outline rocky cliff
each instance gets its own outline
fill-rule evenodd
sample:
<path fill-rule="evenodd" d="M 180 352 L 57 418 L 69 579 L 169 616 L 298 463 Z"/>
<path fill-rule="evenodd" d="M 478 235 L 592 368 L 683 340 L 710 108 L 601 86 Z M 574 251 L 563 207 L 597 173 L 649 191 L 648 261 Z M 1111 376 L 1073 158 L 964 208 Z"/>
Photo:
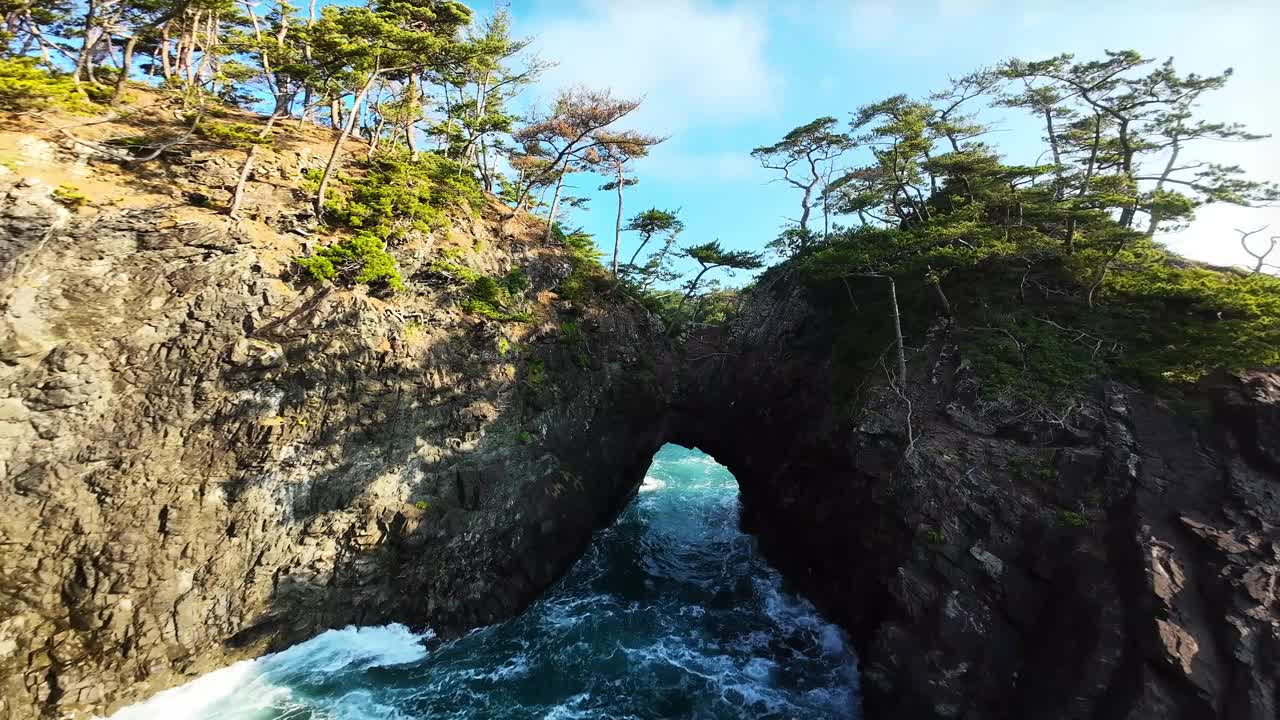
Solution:
<path fill-rule="evenodd" d="M 888 347 L 866 325 L 886 312 L 883 288 L 865 283 L 846 299 L 843 290 L 817 301 L 805 285 L 776 275 L 744 307 L 710 366 L 698 370 L 696 415 L 715 405 L 717 422 L 685 424 L 682 439 L 705 448 L 734 472 L 743 492 L 743 522 L 789 579 L 855 635 L 868 718 L 1222 718 L 1260 720 L 1278 717 L 1280 694 L 1280 369 L 1220 377 L 1176 398 L 1104 377 L 1040 414 L 1002 412 L 984 398 L 973 360 L 969 312 L 959 307 L 955 319 L 917 317 L 906 382 L 893 385 L 875 355 Z M 967 280 L 1002 293 L 998 272 Z"/>
<path fill-rule="evenodd" d="M 395 248 L 408 289 L 390 296 L 302 281 L 290 260 L 326 240 L 298 188 L 302 171 L 315 167 L 319 140 L 303 131 L 259 154 L 240 221 L 222 215 L 242 161 L 236 152 L 176 149 L 150 164 L 120 166 L 92 138 L 111 123 L 77 130 L 77 142 L 44 125 L 0 130 L 0 368 L 0 718 L 63 717 L 102 713 L 208 670 L 349 623 L 404 622 L 450 632 L 516 613 L 561 573 L 629 497 L 661 442 L 703 447 L 736 473 L 743 493 L 743 522 L 789 579 L 852 632 L 860 652 L 867 718 L 1275 718 L 1280 608 L 1280 372 L 1224 376 L 1176 397 L 1104 376 L 1028 416 L 994 406 L 984 395 L 964 301 L 950 320 L 933 311 L 909 314 L 908 382 L 891 384 L 881 363 L 883 302 L 872 282 L 824 298 L 786 271 L 769 274 L 724 334 L 698 334 L 675 346 L 652 316 L 616 294 L 572 303 L 554 292 L 573 269 L 568 249 L 543 242 L 542 227 L 493 205 L 452 213 L 451 227 Z M 532 322 L 506 323 L 464 312 L 462 290 L 435 264 L 443 258 L 487 277 L 523 270 Z"/>
<path fill-rule="evenodd" d="M 446 631 L 488 623 L 519 610 L 576 559 L 594 530 L 610 521 L 661 442 L 655 419 L 666 405 L 664 334 L 647 312 L 608 298 L 584 308 L 549 294 L 571 270 L 565 249 L 542 244 L 542 228 L 507 219 L 497 206 L 454 212 L 452 228 L 396 250 L 409 288 L 390 297 L 303 282 L 292 275 L 290 258 L 321 241 L 297 180 L 318 155 L 303 137 L 259 154 L 241 222 L 191 203 L 225 205 L 241 165 L 240 153 L 183 150 L 149 164 L 121 167 L 94 148 L 38 126 L 0 135 L 7 168 L 0 180 L 0 528 L 0 718 L 60 717 L 102 713 L 210 669 L 350 623 L 406 622 Z M 445 252 L 452 263 L 492 276 L 520 267 L 528 277 L 532 323 L 500 323 L 462 312 L 460 290 L 431 266 Z"/>

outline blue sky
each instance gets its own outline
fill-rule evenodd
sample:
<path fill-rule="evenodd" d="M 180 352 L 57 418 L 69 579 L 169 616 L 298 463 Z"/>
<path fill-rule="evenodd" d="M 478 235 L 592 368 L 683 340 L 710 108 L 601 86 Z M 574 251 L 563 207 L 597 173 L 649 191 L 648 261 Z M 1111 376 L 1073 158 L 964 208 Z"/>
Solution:
<path fill-rule="evenodd" d="M 1158 59 L 1173 56 L 1181 72 L 1216 73 L 1229 66 L 1237 71 L 1228 88 L 1205 100 L 1206 117 L 1247 123 L 1254 131 L 1280 135 L 1280 54 L 1275 53 L 1280 4 L 1237 0 L 1226 2 L 1072 2 L 1033 0 L 1015 3 L 978 0 L 916 0 L 908 2 L 789 2 L 685 0 L 515 0 L 511 8 L 517 34 L 535 36 L 534 51 L 557 64 L 529 94 L 531 100 L 549 101 L 560 87 L 576 84 L 611 88 L 623 96 L 644 96 L 644 105 L 622 125 L 671 137 L 634 166 L 641 183 L 627 191 L 626 216 L 647 207 L 680 208 L 687 227 L 684 244 L 717 239 L 734 248 L 761 249 L 798 210 L 798 197 L 752 161 L 749 149 L 775 141 L 789 129 L 825 114 L 845 120 L 855 107 L 901 92 L 920 96 L 945 85 L 946 79 L 1010 57 L 1041 58 L 1068 51 L 1087 58 L 1107 49 L 1134 49 Z M 1280 209 L 1205 208 L 1191 228 L 1162 239 L 1186 255 L 1213 262 L 1239 263 L 1246 259 L 1231 228 L 1268 224 L 1280 234 Z M 1217 144 L 1197 149 L 1198 159 L 1241 164 L 1255 175 L 1280 181 L 1280 138 L 1249 144 Z M 1031 162 L 1042 149 L 1035 129 L 1018 116 L 993 114 L 998 130 L 988 138 L 1014 160 Z M 597 193 L 589 210 L 576 212 L 571 219 L 611 245 L 615 208 L 612 194 Z M 589 192 L 604 180 L 574 175 L 580 194 Z M 472 5 L 482 15 L 492 8 L 478 0 Z"/>

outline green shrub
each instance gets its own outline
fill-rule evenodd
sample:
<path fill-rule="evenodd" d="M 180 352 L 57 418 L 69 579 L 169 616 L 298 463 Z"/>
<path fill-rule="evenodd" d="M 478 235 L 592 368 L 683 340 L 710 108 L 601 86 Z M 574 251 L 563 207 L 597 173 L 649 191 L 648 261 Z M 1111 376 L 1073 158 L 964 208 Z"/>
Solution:
<path fill-rule="evenodd" d="M 545 365 L 541 359 L 530 359 L 527 365 L 526 381 L 530 386 L 536 389 L 540 389 L 545 385 L 546 379 L 546 372 Z"/>
<path fill-rule="evenodd" d="M 470 268 L 451 262 L 440 260 L 432 262 L 429 267 L 429 271 L 445 275 L 463 284 L 469 285 L 475 282 L 481 277 L 480 273 Z"/>
<path fill-rule="evenodd" d="M 387 287 L 394 290 L 402 290 L 404 286 L 394 257 L 388 253 L 382 240 L 369 233 L 360 233 L 353 237 L 342 240 L 318 251 L 312 256 L 294 258 L 295 262 L 316 280 L 333 282 L 346 285 L 364 284 Z"/>
<path fill-rule="evenodd" d="M 517 435 L 518 441 L 525 445 L 529 445 L 533 444 L 534 440 L 533 436 L 527 431 L 521 430 Z"/>
<path fill-rule="evenodd" d="M 87 196 L 77 188 L 70 185 L 62 184 L 52 192 L 53 198 L 58 202 L 69 207 L 78 208 L 84 205 L 88 202 Z"/>
<path fill-rule="evenodd" d="M 553 228 L 553 238 L 561 243 L 568 251 L 571 268 L 569 274 L 557 289 L 557 293 L 563 298 L 575 304 L 585 306 L 591 304 L 597 293 L 611 284 L 610 276 L 600 262 L 601 255 L 591 235 L 579 230 L 566 235 L 560 226 L 556 224 Z"/>
<path fill-rule="evenodd" d="M 1039 404 L 1054 403 L 1065 390 L 1080 391 L 1101 369 L 1101 363 L 1093 356 L 1092 348 L 1075 341 L 1074 336 L 1033 318 L 1006 317 L 990 328 L 974 328 L 971 339 L 963 345 L 963 354 L 970 362 L 980 382 L 980 390 L 987 399 L 1002 399 Z"/>
<path fill-rule="evenodd" d="M 50 72 L 38 66 L 35 58 L 19 57 L 15 58 L 0 59 L 0 108 L 11 111 L 23 111 L 48 107 L 58 107 L 79 111 L 88 111 L 95 108 L 80 92 L 69 74 Z"/>
<path fill-rule="evenodd" d="M 560 326 L 561 339 L 567 344 L 576 345 L 584 342 L 584 335 L 580 323 L 573 321 L 565 321 Z"/>
<path fill-rule="evenodd" d="M 1065 510 L 1059 511 L 1059 519 L 1063 525 L 1074 528 L 1080 528 L 1088 526 L 1089 522 L 1087 518 L 1081 514 L 1073 511 Z"/>
<path fill-rule="evenodd" d="M 481 274 L 473 269 L 443 260 L 438 260 L 431 263 L 430 270 L 446 275 L 467 286 L 467 297 L 462 304 L 464 311 L 502 322 L 528 322 L 533 320 L 532 314 L 519 308 L 519 295 L 529 285 L 524 270 L 514 269 L 500 280 Z"/>
<path fill-rule="evenodd" d="M 415 507 L 419 510 L 425 511 L 429 509 L 429 503 L 425 500 L 419 500 L 414 503 Z"/>
<path fill-rule="evenodd" d="M 365 162 L 363 177 L 342 177 L 325 207 L 327 215 L 332 219 L 354 228 L 361 228 L 389 241 L 397 241 L 409 230 L 426 232 L 447 226 L 447 220 L 444 210 L 450 207 L 474 208 L 483 204 L 483 192 L 473 174 L 455 162 L 433 153 L 421 153 L 415 159 L 403 152 L 384 152 Z M 303 175 L 308 180 L 318 181 L 318 173 Z"/>
<path fill-rule="evenodd" d="M 1214 269 L 1184 260 L 1149 242 L 1139 243 L 1121 255 L 1101 294 L 1103 305 L 1097 322 L 1113 335 L 1124 339 L 1127 348 L 1117 365 L 1140 376 L 1176 382 L 1193 382 L 1217 368 L 1239 369 L 1280 364 L 1280 277 Z"/>
<path fill-rule="evenodd" d="M 529 289 L 530 283 L 527 275 L 523 269 L 519 268 L 513 268 L 502 280 L 508 294 L 512 296 L 516 296 L 520 295 Z"/>
<path fill-rule="evenodd" d="M 940 529 L 934 528 L 929 528 L 925 533 L 926 542 L 932 545 L 942 545 L 945 541 L 945 535 Z"/>
<path fill-rule="evenodd" d="M 197 126 L 197 134 L 209 141 L 224 146 L 243 149 L 255 144 L 270 144 L 272 140 L 271 136 L 261 137 L 261 128 L 246 123 L 227 123 L 205 120 Z"/>

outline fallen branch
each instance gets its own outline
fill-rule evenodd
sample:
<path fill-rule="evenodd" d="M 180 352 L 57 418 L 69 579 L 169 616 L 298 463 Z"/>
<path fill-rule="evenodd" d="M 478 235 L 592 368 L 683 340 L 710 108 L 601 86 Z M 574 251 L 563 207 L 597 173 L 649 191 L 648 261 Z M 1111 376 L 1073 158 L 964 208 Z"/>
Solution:
<path fill-rule="evenodd" d="M 908 444 L 903 454 L 903 459 L 909 459 L 913 454 L 916 441 L 913 425 L 913 405 L 908 395 L 894 378 L 884 361 L 883 353 L 880 358 L 880 366 L 884 369 L 889 387 L 903 402 L 905 406 L 905 420 L 908 439 Z"/>
<path fill-rule="evenodd" d="M 228 213 L 231 218 L 238 219 L 238 214 L 243 198 L 244 189 L 252 169 L 259 146 L 255 143 L 250 146 L 247 155 L 240 172 L 233 194 L 232 202 Z"/>
<path fill-rule="evenodd" d="M 736 358 L 741 356 L 733 353 L 723 352 L 713 352 L 697 357 L 688 359 L 687 362 L 695 362 L 713 357 L 732 357 Z"/>
<path fill-rule="evenodd" d="M 1103 345 L 1111 345 L 1111 352 L 1116 353 L 1123 351 L 1124 345 L 1118 341 L 1099 337 L 1078 329 L 1065 327 L 1049 319 L 1033 316 L 1033 319 L 1049 325 L 1062 332 L 1076 335 L 1071 342 L 1078 342 L 1085 338 L 1095 341 L 1094 350 L 1090 358 L 1096 358 L 1097 354 L 1101 349 Z"/>

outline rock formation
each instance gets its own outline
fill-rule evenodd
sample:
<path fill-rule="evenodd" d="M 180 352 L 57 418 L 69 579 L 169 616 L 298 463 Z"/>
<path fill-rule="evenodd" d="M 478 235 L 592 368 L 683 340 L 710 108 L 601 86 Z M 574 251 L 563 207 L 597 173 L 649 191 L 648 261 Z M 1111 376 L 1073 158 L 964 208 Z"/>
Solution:
<path fill-rule="evenodd" d="M 877 365 L 849 361 L 880 351 L 846 305 L 815 302 L 804 285 L 784 277 L 751 297 L 725 336 L 674 344 L 645 310 L 616 296 L 583 307 L 551 294 L 570 269 L 564 248 L 542 244 L 543 229 L 491 207 L 457 217 L 453 229 L 396 251 L 410 289 L 391 298 L 299 282 L 289 260 L 315 243 L 314 222 L 293 184 L 316 156 L 304 147 L 262 152 L 240 222 L 189 201 L 223 203 L 237 178 L 237 159 L 218 154 L 177 154 L 152 169 L 116 169 L 76 145 L 52 146 L 6 133 L 37 165 L 0 176 L 0 595 L 0 718 L 52 718 L 105 712 L 229 662 L 298 641 L 334 626 L 400 621 L 448 633 L 515 614 L 560 574 L 633 493 L 654 451 L 667 440 L 703 447 L 732 470 L 742 486 L 743 522 L 792 583 L 851 631 L 860 650 L 867 718 L 1274 718 L 1280 673 L 1280 371 L 1224 375 L 1176 399 L 1103 378 L 1056 422 L 987 415 L 955 321 L 934 320 L 924 346 L 912 351 L 908 387 L 891 386 Z M 431 263 L 443 249 L 489 275 L 524 268 L 539 309 L 534 323 L 515 327 L 468 315 Z M 52 196 L 61 176 L 92 186 L 96 200 L 73 210 Z"/>
<path fill-rule="evenodd" d="M 1087 390 L 1080 404 L 1054 421 L 985 419 L 965 347 L 950 323 L 938 319 L 910 365 L 906 400 L 880 366 L 854 373 L 839 340 L 857 331 L 846 303 L 813 304 L 805 290 L 783 283 L 746 304 L 727 344 L 732 358 L 700 372 L 703 393 L 690 413 L 716 404 L 716 423 L 687 424 L 683 440 L 703 447 L 734 472 L 742 489 L 744 526 L 759 536 L 767 555 L 795 585 L 852 632 L 860 659 L 866 718 L 1220 718 L 1260 720 L 1278 717 L 1280 661 L 1280 369 L 1221 376 L 1174 401 L 1107 378 Z"/>
<path fill-rule="evenodd" d="M 78 166 L 70 150 L 41 144 L 48 162 L 0 177 L 0 309 L 0 595 L 0 718 L 100 714 L 232 661 L 307 638 L 329 627 L 402 621 L 449 631 L 491 622 L 519 611 L 578 557 L 594 530 L 611 521 L 662 442 L 656 418 L 666 405 L 663 331 L 645 311 L 616 301 L 596 310 L 542 304 L 537 323 L 506 327 L 467 315 L 428 264 L 441 247 L 480 272 L 524 268 L 535 296 L 560 282 L 569 268 L 563 249 L 541 245 L 542 228 L 505 220 L 495 207 L 465 217 L 433 247 L 403 248 L 400 269 L 415 282 L 393 299 L 281 280 L 309 240 L 306 203 L 271 183 L 298 176 L 313 156 L 283 149 L 261 154 L 246 212 L 259 219 L 234 223 L 215 211 L 189 207 L 182 198 L 235 183 L 235 157 L 181 157 L 160 170 L 172 185 L 127 192 L 139 176 L 81 156 L 75 183 L 95 190 L 101 201 L 73 212 L 54 201 L 55 181 Z M 580 328 L 572 339 L 560 332 L 562 317 Z"/>

